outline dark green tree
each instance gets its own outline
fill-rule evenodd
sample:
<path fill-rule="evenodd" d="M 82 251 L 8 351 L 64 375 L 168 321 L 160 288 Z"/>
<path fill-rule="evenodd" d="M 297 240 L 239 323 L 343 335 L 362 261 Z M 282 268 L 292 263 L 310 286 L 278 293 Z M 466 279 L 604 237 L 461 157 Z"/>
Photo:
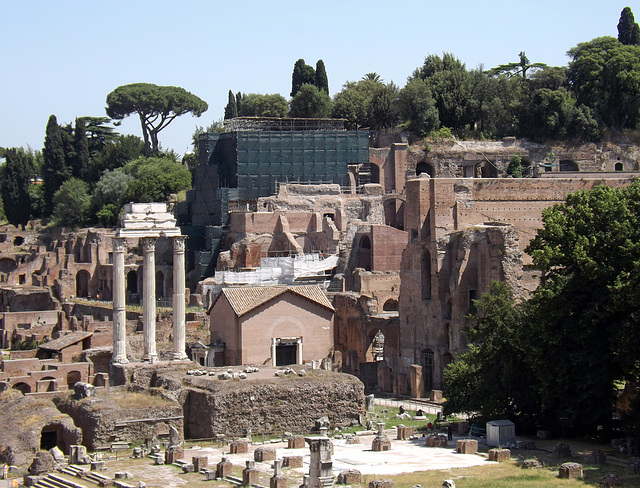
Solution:
<path fill-rule="evenodd" d="M 620 44 L 614 37 L 600 37 L 588 42 L 582 43 L 568 51 L 570 58 L 568 73 L 568 80 L 579 105 L 584 105 L 592 110 L 596 119 L 606 127 L 618 130 L 626 128 L 635 129 L 640 121 L 640 54 L 640 46 Z"/>
<path fill-rule="evenodd" d="M 527 361 L 527 352 L 521 345 L 520 334 L 523 327 L 523 310 L 521 305 L 515 303 L 511 293 L 504 282 L 493 282 L 489 291 L 474 302 L 473 325 L 464 327 L 463 331 L 468 339 L 468 350 L 460 355 L 457 361 L 449 365 L 444 372 L 445 413 L 479 413 L 488 419 L 523 417 L 537 411 L 536 392 L 533 388 L 535 381 L 532 371 Z"/>
<path fill-rule="evenodd" d="M 394 84 L 385 85 L 381 82 L 368 79 L 365 77 L 357 82 L 346 82 L 341 91 L 335 95 L 333 100 L 332 117 L 346 119 L 346 125 L 348 129 L 368 128 L 377 129 L 391 127 L 397 122 L 396 101 L 398 90 Z"/>
<path fill-rule="evenodd" d="M 526 250 L 532 257 L 535 268 L 541 271 L 541 282 L 530 303 L 528 344 L 540 399 L 546 413 L 553 418 L 567 417 L 582 425 L 609 425 L 618 380 L 638 384 L 640 365 L 637 353 L 640 349 L 640 318 L 638 311 L 640 300 L 640 182 L 636 179 L 629 187 L 614 189 L 604 185 L 569 195 L 564 203 L 543 210 L 543 225 Z"/>
<path fill-rule="evenodd" d="M 489 74 L 496 75 L 505 74 L 510 77 L 513 76 L 520 76 L 524 79 L 527 79 L 527 74 L 530 70 L 534 70 L 534 72 L 539 69 L 543 69 L 547 67 L 547 65 L 543 63 L 531 63 L 524 51 L 519 53 L 519 61 L 498 66 L 489 70 Z"/>
<path fill-rule="evenodd" d="M 228 95 L 228 102 L 226 106 L 224 112 L 224 119 L 230 119 L 238 116 L 238 109 L 236 97 L 230 89 Z"/>
<path fill-rule="evenodd" d="M 120 120 L 132 114 L 137 114 L 140 118 L 145 146 L 145 155 L 158 154 L 159 148 L 158 133 L 177 117 L 189 113 L 198 117 L 209 108 L 206 102 L 182 88 L 173 86 L 162 86 L 146 83 L 136 83 L 118 87 L 108 95 L 106 101 L 107 105 L 106 109 L 107 115 L 113 119 Z"/>
<path fill-rule="evenodd" d="M 92 201 L 92 207 L 96 216 L 101 223 L 106 226 L 115 226 L 118 222 L 118 217 L 123 204 L 128 184 L 134 180 L 133 176 L 126 174 L 121 168 L 112 171 L 106 170 L 100 179 L 96 184 Z"/>
<path fill-rule="evenodd" d="M 325 92 L 325 93 L 329 94 L 329 88 L 328 77 L 326 71 L 325 65 L 322 59 L 317 61 L 315 71 L 315 79 L 314 83 L 316 87 L 320 90 Z"/>
<path fill-rule="evenodd" d="M 314 68 L 305 63 L 304 59 L 299 59 L 294 65 L 292 76 L 292 90 L 290 94 L 291 98 L 295 96 L 304 84 L 309 84 L 314 85 L 316 80 L 315 72 Z"/>
<path fill-rule="evenodd" d="M 625 7 L 622 11 L 617 27 L 618 31 L 618 38 L 619 42 L 625 45 L 640 45 L 640 27 L 635 21 L 634 16 L 630 7 Z"/>
<path fill-rule="evenodd" d="M 419 78 L 415 78 L 410 80 L 400 91 L 398 95 L 398 109 L 400 120 L 407 129 L 416 134 L 423 137 L 432 131 L 440 127 L 439 113 L 432 95 L 431 90 L 425 81 Z"/>
<path fill-rule="evenodd" d="M 469 101 L 471 97 L 472 77 L 462 62 L 450 53 L 444 53 L 441 59 L 438 55 L 428 55 L 421 67 L 415 70 L 412 77 L 422 79 L 430 88 L 441 125 L 455 130 L 463 129 L 471 124 Z"/>
<path fill-rule="evenodd" d="M 238 116 L 273 117 L 286 117 L 288 110 L 287 100 L 281 94 L 258 94 L 250 93 L 241 95 L 241 101 L 238 107 Z"/>
<path fill-rule="evenodd" d="M 45 215 L 50 215 L 53 210 L 53 198 L 55 193 L 62 184 L 71 177 L 72 173 L 71 168 L 67 161 L 65 150 L 65 134 L 58 124 L 55 115 L 51 115 L 47 123 L 43 154 L 43 190 L 45 205 Z"/>
<path fill-rule="evenodd" d="M 81 180 L 74 178 L 70 178 L 61 185 L 54 195 L 54 208 L 53 213 L 54 219 L 57 225 L 75 228 L 81 227 L 86 221 L 88 214 L 91 202 L 86 183 Z"/>
<path fill-rule="evenodd" d="M 292 117 L 315 118 L 322 118 L 329 117 L 331 113 L 331 100 L 329 96 L 326 92 L 318 90 L 317 86 L 310 84 L 304 84 L 291 101 L 289 115 Z"/>
<path fill-rule="evenodd" d="M 102 150 L 106 144 L 113 142 L 117 139 L 119 135 L 112 126 L 106 125 L 110 123 L 110 119 L 106 117 L 100 117 L 84 116 L 76 119 L 83 122 L 85 127 L 85 132 L 88 139 L 90 155 L 94 155 Z"/>
<path fill-rule="evenodd" d="M 93 184 L 99 180 L 103 173 L 108 170 L 112 170 L 123 167 L 127 163 L 143 155 L 144 151 L 144 143 L 139 137 L 132 135 L 119 135 L 114 141 L 106 143 L 102 150 L 91 158 L 89 174 L 87 181 Z"/>
<path fill-rule="evenodd" d="M 166 157 L 158 158 L 154 157 L 150 158 L 142 157 L 128 163 L 124 168 L 124 172 L 135 178 L 127 186 L 123 201 L 144 203 L 149 202 L 166 202 L 170 195 L 191 188 L 191 174 L 188 168 Z"/>
<path fill-rule="evenodd" d="M 89 149 L 89 143 L 85 127 L 84 120 L 81 118 L 76 118 L 76 122 L 74 134 L 74 156 L 72 162 L 72 175 L 78 179 L 87 180 L 89 171 L 89 160 L 90 156 Z"/>
<path fill-rule="evenodd" d="M 24 229 L 30 218 L 30 201 L 29 192 L 30 180 L 34 174 L 32 156 L 28 153 L 21 149 L 11 148 L 6 151 L 5 156 L 6 160 L 4 165 L 0 169 L 2 170 L 1 185 L 2 200 L 4 205 L 4 212 L 9 223 L 17 227 L 19 226 Z"/>

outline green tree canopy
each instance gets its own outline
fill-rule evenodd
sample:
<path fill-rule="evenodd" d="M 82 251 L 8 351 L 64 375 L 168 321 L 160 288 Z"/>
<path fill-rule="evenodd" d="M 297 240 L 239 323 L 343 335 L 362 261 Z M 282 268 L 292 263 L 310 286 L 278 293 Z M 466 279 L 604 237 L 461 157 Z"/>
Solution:
<path fill-rule="evenodd" d="M 346 82 L 342 90 L 335 95 L 333 100 L 332 117 L 346 119 L 346 127 L 351 130 L 365 127 L 376 129 L 391 127 L 397 122 L 396 101 L 398 90 L 394 84 L 385 85 L 380 81 L 369 80 L 366 76 L 357 82 Z"/>
<path fill-rule="evenodd" d="M 571 59 L 569 64 L 568 79 L 579 104 L 584 105 L 593 110 L 596 118 L 606 126 L 618 130 L 628 128 L 635 129 L 640 119 L 640 46 L 620 44 L 614 37 L 600 37 L 588 42 L 581 43 L 567 52 Z"/>
<path fill-rule="evenodd" d="M 527 72 L 531 70 L 535 71 L 547 67 L 547 65 L 543 63 L 531 63 L 524 51 L 519 53 L 519 61 L 498 66 L 489 70 L 489 74 L 496 75 L 505 74 L 509 76 L 520 76 L 524 79 L 527 79 Z"/>
<path fill-rule="evenodd" d="M 82 226 L 85 222 L 88 214 L 91 201 L 86 183 L 76 178 L 70 178 L 61 185 L 54 195 L 54 205 L 53 216 L 57 225 L 76 228 Z"/>
<path fill-rule="evenodd" d="M 440 127 L 440 123 L 438 111 L 430 89 L 426 82 L 418 77 L 410 80 L 400 91 L 398 95 L 398 109 L 400 119 L 410 131 L 421 136 L 425 136 L 431 131 Z"/>
<path fill-rule="evenodd" d="M 527 362 L 527 351 L 521 347 L 521 343 L 517 340 L 518 332 L 522 327 L 523 311 L 521 305 L 516 305 L 508 288 L 504 282 L 493 282 L 489 292 L 474 302 L 474 311 L 475 325 L 462 329 L 469 341 L 468 350 L 460 355 L 457 361 L 445 369 L 444 376 L 445 413 L 479 413 L 488 419 L 505 418 L 512 419 L 535 412 L 537 408 L 532 371 Z"/>
<path fill-rule="evenodd" d="M 6 163 L 0 167 L 1 172 L 0 177 L 0 186 L 5 215 L 9 223 L 17 227 L 20 226 L 23 230 L 29 221 L 31 212 L 29 190 L 30 180 L 34 175 L 34 165 L 32 155 L 22 149 L 10 148 L 5 153 Z"/>
<path fill-rule="evenodd" d="M 619 42 L 625 45 L 640 45 L 640 26 L 636 23 L 630 7 L 626 7 L 622 10 L 619 22 L 617 26 L 618 32 L 618 38 Z"/>
<path fill-rule="evenodd" d="M 274 117 L 286 117 L 288 110 L 288 105 L 286 100 L 281 94 L 258 94 L 250 93 L 248 94 L 241 94 L 238 109 L 238 116 Z"/>
<path fill-rule="evenodd" d="M 327 93 L 318 89 L 315 85 L 309 84 L 303 84 L 300 89 L 291 101 L 289 116 L 293 117 L 314 118 L 322 118 L 329 117 L 331 113 L 331 99 Z"/>
<path fill-rule="evenodd" d="M 207 103 L 184 89 L 179 87 L 169 86 L 162 86 L 146 83 L 135 83 L 118 87 L 107 96 L 106 101 L 107 105 L 106 109 L 107 115 L 113 119 L 120 120 L 134 113 L 140 118 L 145 146 L 145 155 L 149 156 L 152 152 L 156 155 L 159 151 L 158 133 L 177 117 L 187 113 L 191 113 L 198 117 L 209 108 Z"/>
<path fill-rule="evenodd" d="M 155 157 L 147 158 L 141 157 L 128 163 L 124 168 L 125 172 L 135 179 L 128 184 L 124 197 L 124 202 L 144 203 L 149 202 L 166 202 L 170 194 L 176 194 L 181 191 L 191 188 L 191 173 L 185 166 L 165 157 Z"/>
<path fill-rule="evenodd" d="M 87 181 L 91 183 L 97 182 L 105 171 L 112 170 L 123 167 L 127 163 L 143 155 L 144 151 L 144 142 L 138 137 L 134 135 L 119 135 L 113 141 L 107 142 L 99 153 L 93 155 L 90 162 L 89 174 Z"/>

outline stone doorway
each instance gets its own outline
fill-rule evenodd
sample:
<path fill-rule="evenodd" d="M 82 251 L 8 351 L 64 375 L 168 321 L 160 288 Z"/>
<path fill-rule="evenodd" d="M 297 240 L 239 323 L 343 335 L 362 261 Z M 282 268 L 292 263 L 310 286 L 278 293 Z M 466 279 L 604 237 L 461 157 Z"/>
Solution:
<path fill-rule="evenodd" d="M 276 366 L 284 366 L 298 363 L 297 362 L 298 352 L 298 339 L 285 340 L 287 339 L 280 339 L 276 344 Z"/>
<path fill-rule="evenodd" d="M 89 291 L 90 273 L 85 270 L 79 270 L 76 275 L 76 296 L 85 298 L 89 296 Z"/>
<path fill-rule="evenodd" d="M 422 351 L 423 380 L 425 393 L 429 393 L 433 388 L 433 380 L 434 358 L 434 352 L 430 349 L 426 349 Z"/>

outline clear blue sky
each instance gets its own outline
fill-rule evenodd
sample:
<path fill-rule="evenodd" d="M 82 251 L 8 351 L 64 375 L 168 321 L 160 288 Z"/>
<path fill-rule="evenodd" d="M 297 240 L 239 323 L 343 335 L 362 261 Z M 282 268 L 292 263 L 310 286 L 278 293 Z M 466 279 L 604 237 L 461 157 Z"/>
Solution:
<path fill-rule="evenodd" d="M 472 69 L 482 64 L 485 69 L 517 60 L 519 51 L 525 51 L 530 61 L 560 66 L 567 64 L 566 51 L 579 43 L 604 35 L 617 36 L 617 25 L 622 8 L 629 6 L 640 21 L 640 0 L 620 3 L 615 0 L 544 0 L 380 1 L 376 0 L 268 1 L 247 0 L 243 2 L 192 0 L 26 1 L 2 0 L 1 7 L 0 147 L 28 146 L 41 150 L 48 116 L 55 113 L 60 123 L 73 122 L 78 115 L 105 116 L 105 95 L 120 85 L 138 82 L 180 86 L 206 100 L 210 109 L 199 118 L 184 114 L 159 134 L 161 145 L 182 154 L 189 150 L 194 129 L 222 118 L 229 89 L 246 93 L 279 93 L 289 99 L 292 67 L 300 57 L 313 67 L 318 59 L 324 59 L 332 97 L 346 81 L 359 80 L 366 72 L 377 72 L 383 79 L 404 87 L 407 78 L 428 54 L 452 53 Z M 121 133 L 142 136 L 138 118 L 128 117 L 118 129 Z"/>

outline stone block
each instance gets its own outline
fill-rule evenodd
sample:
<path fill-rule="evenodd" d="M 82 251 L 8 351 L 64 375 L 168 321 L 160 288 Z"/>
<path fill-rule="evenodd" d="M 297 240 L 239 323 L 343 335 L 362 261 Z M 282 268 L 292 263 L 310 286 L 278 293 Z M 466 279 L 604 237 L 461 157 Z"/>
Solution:
<path fill-rule="evenodd" d="M 529 459 L 524 461 L 521 467 L 524 469 L 534 469 L 543 468 L 544 464 L 541 460 L 537 459 Z"/>
<path fill-rule="evenodd" d="M 405 426 L 401 424 L 397 426 L 397 439 L 400 440 L 406 440 L 414 436 L 414 427 Z"/>
<path fill-rule="evenodd" d="M 191 463 L 187 463 L 182 466 L 182 469 L 184 473 L 191 473 L 195 471 L 194 465 Z"/>
<path fill-rule="evenodd" d="M 393 481 L 388 479 L 384 480 L 374 480 L 369 482 L 369 488 L 393 488 Z"/>
<path fill-rule="evenodd" d="M 165 464 L 173 464 L 178 460 L 184 458 L 184 453 L 182 447 L 174 447 L 168 448 L 165 452 Z"/>
<path fill-rule="evenodd" d="M 428 447 L 448 447 L 448 439 L 447 435 L 443 434 L 430 434 L 425 437 L 425 445 Z"/>
<path fill-rule="evenodd" d="M 304 438 L 304 436 L 300 435 L 296 435 L 288 438 L 288 448 L 291 449 L 296 449 L 305 448 L 306 446 Z"/>
<path fill-rule="evenodd" d="M 206 456 L 196 456 L 192 457 L 192 463 L 194 466 L 194 471 L 199 472 L 204 468 L 208 468 L 208 457 Z"/>
<path fill-rule="evenodd" d="M 221 461 L 216 465 L 216 478 L 223 479 L 232 474 L 233 464 L 223 457 Z"/>
<path fill-rule="evenodd" d="M 259 470 L 252 468 L 245 468 L 242 473 L 242 486 L 249 487 L 253 486 L 253 485 L 258 483 L 259 479 Z"/>
<path fill-rule="evenodd" d="M 105 468 L 105 462 L 103 461 L 92 461 L 90 465 L 90 470 L 93 471 L 103 471 Z"/>
<path fill-rule="evenodd" d="M 597 485 L 599 488 L 603 488 L 620 487 L 624 486 L 622 478 L 616 474 L 608 474 L 598 480 Z"/>
<path fill-rule="evenodd" d="M 577 463 L 563 463 L 559 468 L 558 477 L 566 479 L 579 479 L 583 477 L 583 468 L 581 464 Z"/>
<path fill-rule="evenodd" d="M 354 469 L 344 471 L 340 472 L 337 478 L 337 484 L 348 485 L 361 484 L 361 472 Z"/>
<path fill-rule="evenodd" d="M 465 454 L 476 454 L 478 449 L 478 441 L 474 439 L 461 439 L 457 440 L 456 447 L 458 453 Z"/>
<path fill-rule="evenodd" d="M 302 468 L 303 466 L 303 456 L 284 456 L 283 459 L 283 467 L 296 468 Z"/>
<path fill-rule="evenodd" d="M 571 457 L 571 451 L 569 445 L 568 445 L 564 443 L 558 443 L 554 446 L 554 450 L 553 452 L 554 456 L 560 458 Z"/>
<path fill-rule="evenodd" d="M 630 459 L 628 467 L 629 467 L 629 471 L 634 474 L 640 474 L 640 458 L 635 457 Z"/>
<path fill-rule="evenodd" d="M 276 451 L 274 448 L 258 447 L 254 452 L 254 460 L 257 462 L 261 462 L 272 461 L 276 460 Z"/>
<path fill-rule="evenodd" d="M 205 475 L 205 480 L 207 481 L 211 481 L 216 479 L 217 477 L 217 471 L 206 468 L 203 468 L 201 472 Z"/>
<path fill-rule="evenodd" d="M 510 449 L 490 449 L 488 452 L 488 457 L 489 461 L 502 462 L 508 461 L 510 458 Z"/>
<path fill-rule="evenodd" d="M 248 451 L 249 442 L 247 440 L 243 439 L 239 439 L 239 440 L 232 441 L 229 445 L 231 455 L 232 454 L 238 454 L 247 453 Z"/>
<path fill-rule="evenodd" d="M 270 481 L 269 488 L 287 488 L 287 478 L 281 475 L 279 476 L 271 476 Z"/>
<path fill-rule="evenodd" d="M 589 455 L 589 461 L 591 464 L 600 465 L 605 465 L 607 462 L 606 454 L 601 450 L 593 450 Z"/>
<path fill-rule="evenodd" d="M 387 451 L 391 450 L 391 443 L 389 439 L 385 437 L 378 437 L 373 440 L 372 445 L 372 451 Z"/>

